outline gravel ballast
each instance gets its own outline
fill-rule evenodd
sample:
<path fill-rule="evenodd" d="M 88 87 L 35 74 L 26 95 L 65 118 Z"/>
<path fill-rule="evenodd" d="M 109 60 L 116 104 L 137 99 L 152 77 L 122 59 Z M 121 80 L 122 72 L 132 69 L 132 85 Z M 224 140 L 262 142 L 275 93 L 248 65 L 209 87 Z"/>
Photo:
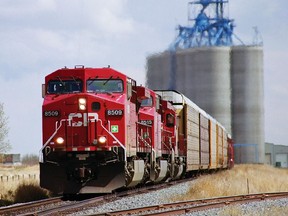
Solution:
<path fill-rule="evenodd" d="M 114 201 L 92 208 L 86 209 L 80 212 L 70 214 L 71 216 L 86 215 L 91 215 L 100 213 L 137 208 L 147 206 L 158 205 L 166 203 L 172 203 L 171 197 L 185 195 L 188 191 L 192 183 L 187 182 L 172 186 L 168 188 L 163 189 L 154 191 L 147 194 L 141 194 L 130 197 L 124 198 Z M 239 215 L 263 216 L 266 215 L 286 215 L 288 208 L 288 198 L 283 199 L 275 200 L 267 200 L 259 202 L 253 202 L 245 204 L 228 206 L 224 208 L 219 208 L 185 214 L 185 215 L 196 216 L 208 216 Z"/>

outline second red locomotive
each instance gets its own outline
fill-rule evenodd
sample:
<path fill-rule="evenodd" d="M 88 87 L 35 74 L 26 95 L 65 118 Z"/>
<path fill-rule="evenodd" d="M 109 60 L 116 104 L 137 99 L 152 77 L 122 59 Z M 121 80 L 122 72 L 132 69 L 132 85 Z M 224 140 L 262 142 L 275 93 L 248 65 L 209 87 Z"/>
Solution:
<path fill-rule="evenodd" d="M 154 91 L 142 86 L 137 86 L 135 80 L 111 68 L 85 68 L 81 66 L 72 69 L 64 68 L 47 75 L 42 89 L 44 101 L 42 106 L 43 118 L 43 145 L 41 150 L 40 167 L 40 185 L 58 194 L 99 193 L 109 193 L 118 188 L 134 186 L 148 182 L 156 182 L 179 178 L 192 171 L 206 170 L 227 168 L 233 166 L 233 147 L 229 135 L 221 125 L 183 95 L 175 91 Z"/>

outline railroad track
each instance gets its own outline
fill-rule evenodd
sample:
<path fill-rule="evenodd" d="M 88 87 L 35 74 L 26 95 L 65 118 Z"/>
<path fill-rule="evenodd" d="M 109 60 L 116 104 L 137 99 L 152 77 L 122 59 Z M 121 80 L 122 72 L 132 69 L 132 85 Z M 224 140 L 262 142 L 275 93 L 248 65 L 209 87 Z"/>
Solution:
<path fill-rule="evenodd" d="M 52 197 L 54 198 L 45 199 L 37 201 L 26 203 L 17 204 L 5 207 L 1 207 L 0 210 L 0 215 L 17 215 L 22 214 L 28 211 L 28 212 L 32 210 L 30 209 L 35 209 L 40 207 L 47 206 L 52 205 L 50 204 L 57 205 L 58 202 L 59 204 L 63 202 L 62 197 Z"/>
<path fill-rule="evenodd" d="M 0 216 L 5 215 L 3 216 L 10 215 L 20 215 L 24 216 L 33 215 L 41 216 L 50 215 L 60 215 L 58 214 L 64 215 L 82 210 L 84 208 L 94 207 L 98 205 L 125 197 L 131 196 L 142 193 L 147 193 L 153 190 L 158 190 L 163 188 L 172 186 L 178 183 L 189 181 L 192 179 L 183 179 L 176 181 L 163 183 L 137 188 L 132 189 L 119 192 L 116 192 L 112 194 L 108 194 L 87 199 L 80 201 L 64 201 L 63 197 L 59 197 L 42 200 L 34 202 L 20 204 L 18 205 L 16 204 L 11 206 L 0 208 Z"/>
<path fill-rule="evenodd" d="M 103 216 L 136 215 L 158 215 L 156 216 L 163 215 L 178 215 L 188 213 L 195 211 L 200 211 L 214 208 L 218 208 L 223 207 L 228 205 L 248 203 L 249 202 L 261 201 L 269 199 L 279 199 L 288 197 L 288 192 L 281 193 L 268 193 L 245 195 L 235 196 L 206 199 L 199 200 L 185 201 L 173 203 L 150 206 L 132 209 L 109 212 L 105 213 L 94 214 L 92 215 Z"/>

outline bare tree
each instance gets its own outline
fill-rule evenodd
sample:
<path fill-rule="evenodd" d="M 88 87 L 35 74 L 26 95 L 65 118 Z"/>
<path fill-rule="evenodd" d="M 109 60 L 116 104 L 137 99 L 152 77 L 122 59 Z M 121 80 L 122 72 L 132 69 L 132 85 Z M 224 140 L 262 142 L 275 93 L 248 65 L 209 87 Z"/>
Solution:
<path fill-rule="evenodd" d="M 25 165 L 34 165 L 39 164 L 39 159 L 37 155 L 33 154 L 27 154 L 23 156 L 21 162 L 22 160 L 22 164 Z"/>
<path fill-rule="evenodd" d="M 4 111 L 4 107 L 3 103 L 0 103 L 0 153 L 4 153 L 10 150 L 11 148 L 11 146 L 9 140 L 7 140 L 9 130 L 8 125 L 8 117 L 6 117 Z"/>

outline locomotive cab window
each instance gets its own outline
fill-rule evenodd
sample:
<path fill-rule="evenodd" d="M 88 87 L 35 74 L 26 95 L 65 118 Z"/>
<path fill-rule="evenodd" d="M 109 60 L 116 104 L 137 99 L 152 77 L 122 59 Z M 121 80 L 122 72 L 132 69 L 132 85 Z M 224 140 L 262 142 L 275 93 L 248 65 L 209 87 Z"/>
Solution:
<path fill-rule="evenodd" d="M 88 79 L 87 82 L 87 92 L 91 92 L 108 93 L 122 93 L 124 89 L 123 86 L 123 81 L 120 79 Z"/>
<path fill-rule="evenodd" d="M 167 114 L 166 117 L 166 126 L 169 127 L 173 127 L 175 123 L 174 120 L 174 116 L 171 114 Z"/>
<path fill-rule="evenodd" d="M 150 98 L 144 99 L 141 101 L 141 107 L 152 107 L 153 105 L 153 99 L 151 96 Z"/>
<path fill-rule="evenodd" d="M 47 91 L 48 94 L 64 94 L 71 93 L 82 92 L 83 85 L 81 80 L 74 80 L 76 79 L 70 80 L 64 80 L 58 79 L 60 80 L 52 80 L 48 82 Z"/>

